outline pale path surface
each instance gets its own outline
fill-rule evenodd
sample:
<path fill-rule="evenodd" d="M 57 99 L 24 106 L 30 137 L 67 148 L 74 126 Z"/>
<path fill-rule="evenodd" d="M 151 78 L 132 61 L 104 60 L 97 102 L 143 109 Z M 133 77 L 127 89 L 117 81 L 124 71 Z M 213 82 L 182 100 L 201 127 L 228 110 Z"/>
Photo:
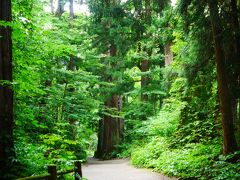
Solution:
<path fill-rule="evenodd" d="M 169 178 L 157 173 L 151 172 L 151 170 L 141 169 L 134 168 L 134 167 L 130 165 L 129 160 L 126 159 L 110 160 L 103 161 L 92 158 L 89 158 L 87 164 L 83 165 L 82 170 L 83 174 L 83 178 L 84 177 L 88 178 L 88 180 L 177 180 L 174 178 Z"/>

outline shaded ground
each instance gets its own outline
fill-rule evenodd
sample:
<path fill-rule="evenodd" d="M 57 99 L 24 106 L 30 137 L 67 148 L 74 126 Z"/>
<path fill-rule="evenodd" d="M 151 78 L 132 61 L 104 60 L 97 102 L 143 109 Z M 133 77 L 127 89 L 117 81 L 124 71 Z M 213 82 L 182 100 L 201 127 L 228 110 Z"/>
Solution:
<path fill-rule="evenodd" d="M 83 177 L 89 178 L 87 179 L 90 180 L 177 180 L 174 178 L 169 178 L 157 173 L 151 172 L 151 170 L 141 169 L 134 168 L 134 167 L 130 165 L 129 160 L 125 159 L 110 160 L 102 161 L 97 159 L 91 158 L 89 158 L 87 164 L 83 165 L 82 169 L 83 173 Z"/>

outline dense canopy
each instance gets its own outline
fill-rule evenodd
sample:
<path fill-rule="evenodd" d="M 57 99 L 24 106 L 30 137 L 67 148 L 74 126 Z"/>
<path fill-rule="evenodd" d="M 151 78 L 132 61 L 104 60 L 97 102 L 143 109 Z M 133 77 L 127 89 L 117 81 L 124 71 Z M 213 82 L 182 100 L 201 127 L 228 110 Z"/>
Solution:
<path fill-rule="evenodd" d="M 0 179 L 13 179 L 46 173 L 46 164 L 57 164 L 61 170 L 69 168 L 74 160 L 86 161 L 87 157 L 92 156 L 103 159 L 130 157 L 133 165 L 138 167 L 151 168 L 166 175 L 187 179 L 240 179 L 240 23 L 240 2 L 235 0 L 180 0 L 174 1 L 164 0 L 15 0 L 0 0 Z M 71 175 L 65 175 L 64 179 L 72 179 Z"/>

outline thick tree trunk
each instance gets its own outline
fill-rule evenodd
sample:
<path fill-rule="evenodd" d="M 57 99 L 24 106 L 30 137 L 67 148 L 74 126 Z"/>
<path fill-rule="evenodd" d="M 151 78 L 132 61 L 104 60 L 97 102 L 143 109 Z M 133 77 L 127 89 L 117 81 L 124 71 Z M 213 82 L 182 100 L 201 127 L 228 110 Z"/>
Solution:
<path fill-rule="evenodd" d="M 146 24 L 151 25 L 152 19 L 152 12 L 151 1 L 149 0 L 145 0 L 144 3 L 145 7 L 143 15 L 143 17 L 146 19 L 144 20 Z M 149 83 L 149 76 L 145 74 L 141 76 L 141 89 L 144 91 L 141 94 L 141 100 L 144 101 L 148 101 L 149 98 L 147 94 L 145 93 L 144 92 Z M 141 72 L 145 73 L 149 71 L 150 66 L 150 62 L 149 59 L 145 59 L 141 61 Z M 148 56 L 149 57 L 150 57 L 152 52 L 148 49 L 144 47 L 143 46 L 143 51 L 147 52 Z M 146 37 L 151 37 L 151 33 L 149 34 L 147 34 Z M 143 35 L 141 32 L 140 37 Z M 142 47 L 138 48 L 141 49 L 141 48 Z"/>
<path fill-rule="evenodd" d="M 238 115 L 238 102 L 240 99 L 239 93 L 240 89 L 240 30 L 238 17 L 238 13 L 236 0 L 231 0 L 231 25 L 233 30 L 234 40 L 234 52 L 230 52 L 234 54 L 233 58 L 233 62 L 232 67 L 234 68 L 233 73 L 233 80 L 232 78 L 233 86 L 232 90 L 233 92 L 233 104 L 234 122 L 236 129 L 235 133 L 237 140 L 239 146 L 240 144 L 240 140 L 239 136 L 240 132 L 240 119 Z"/>
<path fill-rule="evenodd" d="M 123 124 L 124 124 L 122 119 L 118 117 L 115 117 L 108 115 L 105 114 L 99 123 L 98 140 L 98 144 L 96 154 L 95 152 L 95 157 L 105 159 L 113 157 L 113 152 L 118 148 L 115 146 L 119 145 L 122 139 L 123 129 Z M 113 108 L 118 112 L 120 112 L 122 107 L 122 96 L 113 94 L 110 99 L 106 100 L 105 106 L 108 108 Z M 110 48 L 110 56 L 114 57 L 117 54 L 116 47 L 112 45 Z"/>
<path fill-rule="evenodd" d="M 218 11 L 217 1 L 209 0 L 208 1 L 208 2 L 212 27 L 214 43 L 215 47 L 215 57 L 217 69 L 217 78 L 219 95 L 221 112 L 222 116 L 222 120 L 223 140 L 223 153 L 226 154 L 233 152 L 237 150 L 237 145 L 234 133 L 233 117 L 232 106 L 231 95 L 230 90 L 228 86 L 226 69 L 225 60 L 225 56 L 222 45 L 222 30 L 220 24 L 220 20 L 219 16 Z"/>
<path fill-rule="evenodd" d="M 239 32 L 240 30 L 238 16 L 238 12 L 236 0 L 231 0 L 231 8 L 232 14 L 231 12 L 232 19 L 232 23 L 233 31 L 235 35 L 235 53 L 238 55 L 240 55 L 240 32 Z M 240 63 L 240 56 L 236 56 L 238 57 L 238 66 Z"/>
<path fill-rule="evenodd" d="M 113 154 L 112 154 L 117 148 L 116 146 L 120 144 L 122 137 L 123 124 L 123 120 L 118 117 L 112 117 L 108 115 L 104 115 L 103 119 L 99 122 L 99 126 L 98 143 L 97 151 L 95 155 L 97 158 L 108 159 L 106 158 L 111 158 Z M 118 103 L 119 105 L 119 96 L 117 95 L 113 95 L 111 99 L 106 102 L 105 106 L 108 108 L 119 108 Z"/>
<path fill-rule="evenodd" d="M 70 0 L 70 17 L 73 18 L 74 18 L 74 0 Z"/>
<path fill-rule="evenodd" d="M 58 0 L 57 12 L 56 13 L 57 16 L 61 16 L 64 12 L 64 4 L 63 0 Z"/>
<path fill-rule="evenodd" d="M 172 63 L 173 59 L 173 53 L 171 49 L 172 43 L 170 42 L 166 44 L 164 48 L 165 60 L 165 66 L 170 65 Z"/>
<path fill-rule="evenodd" d="M 78 2 L 81 6 L 82 5 L 84 4 L 84 0 L 78 0 Z"/>
<path fill-rule="evenodd" d="M 236 124 L 236 139 L 239 147 L 240 143 L 240 121 L 239 123 L 240 117 L 240 99 L 238 99 L 237 108 L 238 106 L 237 112 L 237 116 L 238 120 Z"/>
<path fill-rule="evenodd" d="M 148 95 L 143 92 L 146 90 L 143 90 L 147 87 L 149 80 L 149 79 L 148 75 L 144 74 L 142 74 L 141 77 L 141 91 L 142 89 L 141 96 L 141 101 L 147 101 L 148 99 Z M 139 63 L 138 67 L 141 71 L 143 73 L 147 73 L 145 72 L 149 71 L 149 61 L 147 60 L 143 60 Z M 140 42 L 138 44 L 138 50 L 137 50 L 139 54 L 142 50 L 142 46 Z"/>
<path fill-rule="evenodd" d="M 143 91 L 145 87 L 146 88 L 148 84 L 149 80 L 149 79 L 148 75 L 145 74 L 141 76 L 141 88 Z M 147 60 L 143 60 L 141 63 L 141 72 L 145 73 L 149 71 L 149 61 Z M 148 99 L 148 95 L 143 92 L 141 94 L 141 100 L 143 101 L 147 101 Z"/>
<path fill-rule="evenodd" d="M 51 12 L 53 15 L 54 13 L 54 1 L 52 0 L 50 0 Z"/>
<path fill-rule="evenodd" d="M 12 164 L 12 160 L 15 156 L 13 142 L 13 124 L 14 126 L 13 117 L 13 92 L 10 84 L 12 81 L 12 48 L 11 31 L 11 27 L 0 27 L 0 171 L 1 177 L 6 173 L 7 173 Z M 11 0 L 0 0 L 0 20 L 7 21 L 11 21 Z"/>

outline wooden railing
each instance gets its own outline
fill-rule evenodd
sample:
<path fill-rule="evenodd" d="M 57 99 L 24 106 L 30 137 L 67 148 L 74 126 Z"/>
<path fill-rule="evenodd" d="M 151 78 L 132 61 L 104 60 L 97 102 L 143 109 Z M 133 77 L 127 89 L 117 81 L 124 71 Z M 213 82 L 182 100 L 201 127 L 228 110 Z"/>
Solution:
<path fill-rule="evenodd" d="M 74 162 L 75 168 L 73 169 L 61 171 L 57 171 L 57 166 L 53 164 L 52 165 L 48 165 L 48 173 L 43 175 L 33 176 L 21 178 L 15 179 L 18 180 L 41 180 L 45 179 L 46 180 L 57 180 L 57 177 L 60 176 L 70 173 L 74 172 L 74 174 L 75 180 L 81 180 L 82 178 L 82 174 L 81 163 L 80 161 L 76 161 Z"/>

